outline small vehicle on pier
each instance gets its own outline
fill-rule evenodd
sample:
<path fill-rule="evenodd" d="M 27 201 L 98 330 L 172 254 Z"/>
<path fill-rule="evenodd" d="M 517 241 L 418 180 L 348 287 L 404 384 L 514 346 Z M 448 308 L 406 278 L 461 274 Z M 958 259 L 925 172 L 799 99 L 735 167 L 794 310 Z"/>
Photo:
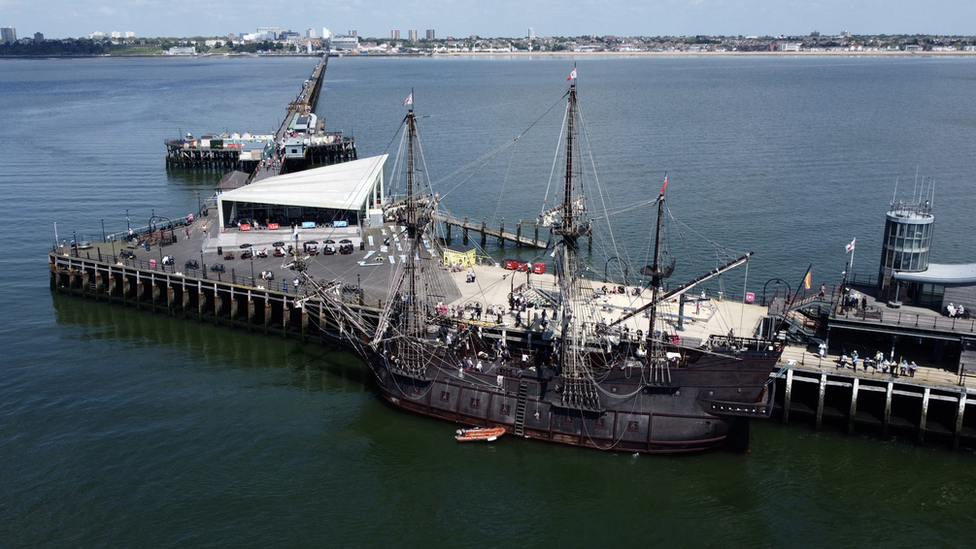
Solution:
<path fill-rule="evenodd" d="M 217 264 L 213 264 L 210 268 L 212 272 L 225 273 L 226 271 L 225 266 L 221 263 L 215 263 Z"/>

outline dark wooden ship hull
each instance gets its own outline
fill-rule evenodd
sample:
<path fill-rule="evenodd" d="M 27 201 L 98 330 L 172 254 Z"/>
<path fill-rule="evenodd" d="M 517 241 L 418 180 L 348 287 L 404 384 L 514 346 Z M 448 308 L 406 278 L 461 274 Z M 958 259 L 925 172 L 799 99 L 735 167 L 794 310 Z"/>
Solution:
<path fill-rule="evenodd" d="M 384 399 L 398 408 L 464 425 L 476 427 L 503 427 L 511 434 L 527 438 L 605 450 L 647 453 L 691 452 L 726 446 L 740 450 L 747 449 L 749 419 L 770 417 L 774 390 L 769 381 L 779 355 L 777 351 L 742 352 L 737 357 L 683 350 L 685 366 L 669 369 L 669 379 L 648 383 L 647 367 L 605 367 L 587 402 L 566 402 L 567 384 L 574 383 L 546 365 L 524 367 L 521 359 L 504 364 L 501 358 L 480 360 L 483 371 L 464 368 L 464 358 L 481 354 L 474 337 L 450 347 L 431 341 L 423 346 L 425 366 L 408 368 L 396 358 L 405 352 L 402 341 L 386 341 L 381 352 L 365 353 Z M 516 349 L 511 355 L 519 357 L 523 351 Z M 536 346 L 531 353 L 541 352 Z"/>

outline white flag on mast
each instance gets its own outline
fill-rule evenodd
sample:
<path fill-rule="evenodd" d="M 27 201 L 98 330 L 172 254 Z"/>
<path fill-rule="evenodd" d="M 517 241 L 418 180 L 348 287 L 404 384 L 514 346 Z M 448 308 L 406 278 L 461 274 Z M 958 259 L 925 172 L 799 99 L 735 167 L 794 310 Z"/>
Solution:
<path fill-rule="evenodd" d="M 413 103 L 413 96 L 412 91 L 408 97 L 407 97 L 403 103 L 403 106 L 412 105 Z"/>
<path fill-rule="evenodd" d="M 850 252 L 855 250 L 855 245 L 856 239 L 857 238 L 853 239 L 851 243 L 849 243 L 846 247 L 846 252 Z"/>

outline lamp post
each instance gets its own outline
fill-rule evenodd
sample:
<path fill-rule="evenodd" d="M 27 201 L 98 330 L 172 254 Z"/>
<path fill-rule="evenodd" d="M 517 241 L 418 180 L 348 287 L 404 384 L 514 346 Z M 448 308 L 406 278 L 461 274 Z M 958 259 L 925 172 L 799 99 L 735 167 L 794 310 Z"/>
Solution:
<path fill-rule="evenodd" d="M 198 216 L 203 214 L 202 213 L 202 205 L 199 191 L 196 191 L 196 193 L 198 201 L 198 213 L 197 211 Z"/>
<path fill-rule="evenodd" d="M 253 258 L 253 247 L 251 247 L 251 253 L 249 258 L 250 260 L 251 278 L 251 282 L 253 288 L 255 285 L 254 271 Z"/>
<path fill-rule="evenodd" d="M 103 234 L 103 242 L 107 242 L 107 238 L 104 225 L 104 219 L 101 219 L 101 223 Z"/>
<path fill-rule="evenodd" d="M 76 231 L 73 230 L 73 237 L 71 249 L 72 249 L 74 257 L 78 257 L 77 239 L 76 235 Z"/>
<path fill-rule="evenodd" d="M 59 239 L 57 227 L 57 221 L 54 222 L 55 236 L 55 247 L 57 247 L 59 242 Z"/>
<path fill-rule="evenodd" d="M 207 277 L 206 270 L 206 266 L 204 262 L 204 259 L 203 248 L 201 248 L 200 255 L 200 267 L 202 270 L 202 276 L 205 280 Z"/>
<path fill-rule="evenodd" d="M 129 211 L 130 210 L 126 209 L 126 214 L 127 230 L 128 236 L 131 236 L 131 228 L 129 216 Z"/>

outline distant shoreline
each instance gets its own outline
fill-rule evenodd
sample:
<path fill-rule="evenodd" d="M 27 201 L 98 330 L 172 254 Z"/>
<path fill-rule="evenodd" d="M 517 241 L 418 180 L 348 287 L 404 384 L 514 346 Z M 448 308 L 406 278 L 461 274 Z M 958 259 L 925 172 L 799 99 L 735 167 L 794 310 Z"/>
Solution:
<path fill-rule="evenodd" d="M 562 58 L 569 57 L 726 57 L 735 56 L 839 57 L 969 57 L 976 56 L 976 51 L 920 51 L 916 52 L 902 51 L 810 51 L 791 52 L 771 51 L 711 51 L 699 52 L 677 51 L 603 52 L 531 52 L 520 51 L 516 52 L 459 52 L 424 54 L 345 53 L 331 56 L 346 58 L 406 58 L 415 59 L 419 57 L 447 58 L 474 57 Z M 0 56 L 0 59 L 42 59 L 147 58 L 188 59 L 211 58 L 277 58 L 320 57 L 321 54 L 298 53 L 294 54 L 219 54 L 177 55 L 155 54 L 49 55 L 16 55 Z"/>

